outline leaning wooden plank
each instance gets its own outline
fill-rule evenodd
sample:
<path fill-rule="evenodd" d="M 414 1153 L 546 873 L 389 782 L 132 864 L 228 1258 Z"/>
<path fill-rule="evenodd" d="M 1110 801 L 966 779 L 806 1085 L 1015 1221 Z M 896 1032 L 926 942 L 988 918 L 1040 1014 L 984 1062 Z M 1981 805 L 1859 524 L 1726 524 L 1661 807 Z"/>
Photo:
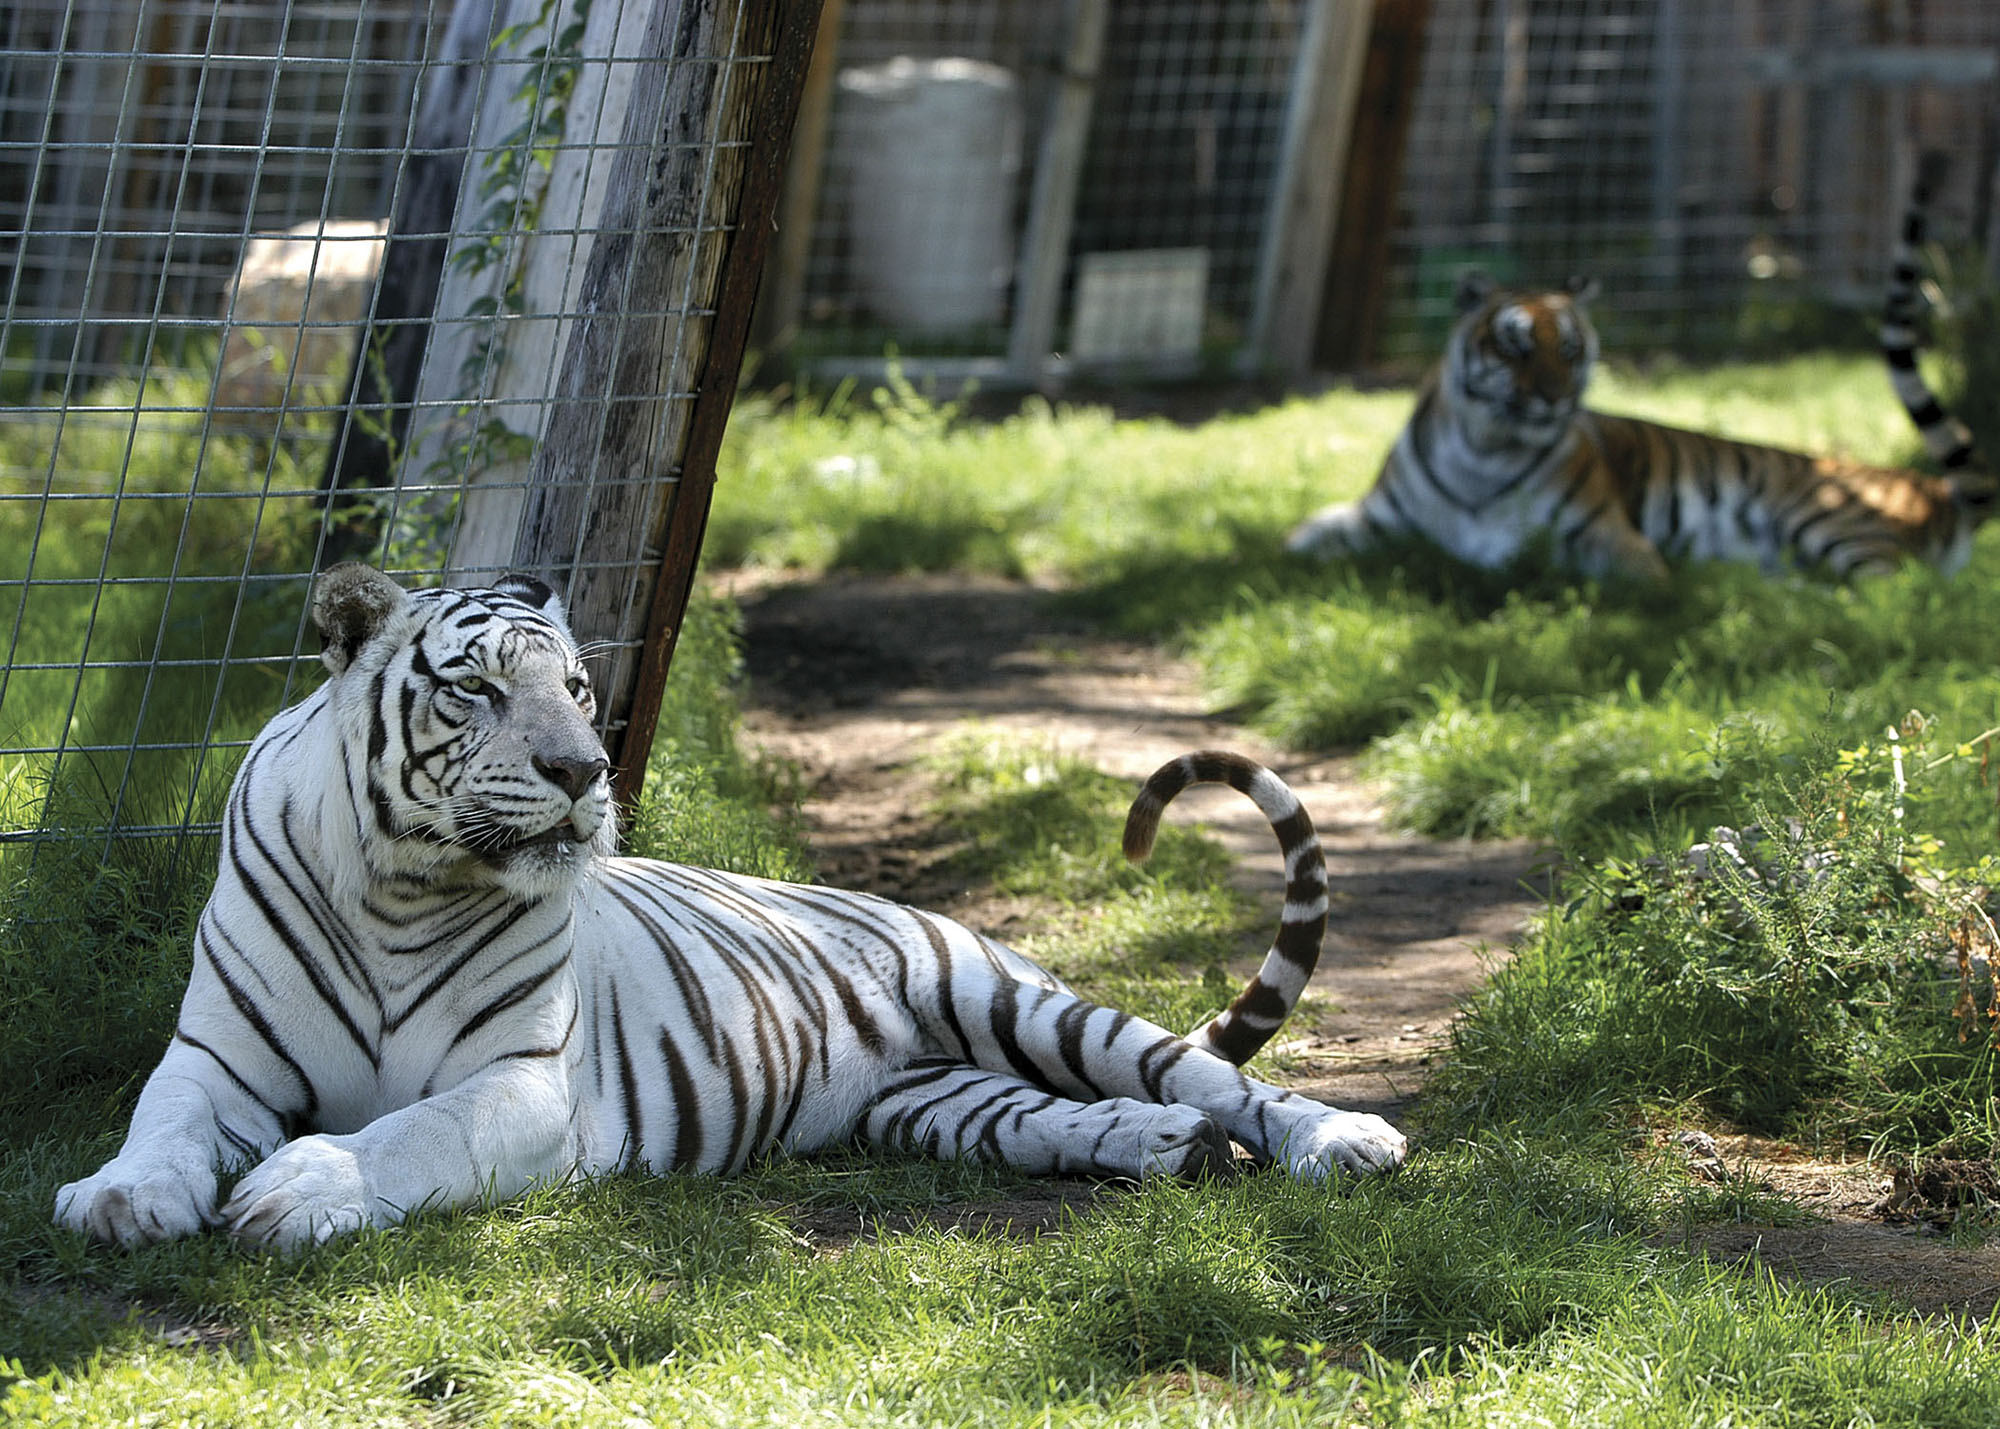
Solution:
<path fill-rule="evenodd" d="M 818 0 L 658 0 L 644 35 L 620 142 L 562 361 L 555 401 L 531 468 L 513 564 L 561 579 L 578 636 L 607 645 L 610 668 L 600 667 L 599 684 L 622 799 L 637 794 L 664 676 L 690 588 L 714 477 L 714 459 L 733 398 L 817 16 Z M 768 63 L 730 63 L 729 55 L 769 56 Z"/>

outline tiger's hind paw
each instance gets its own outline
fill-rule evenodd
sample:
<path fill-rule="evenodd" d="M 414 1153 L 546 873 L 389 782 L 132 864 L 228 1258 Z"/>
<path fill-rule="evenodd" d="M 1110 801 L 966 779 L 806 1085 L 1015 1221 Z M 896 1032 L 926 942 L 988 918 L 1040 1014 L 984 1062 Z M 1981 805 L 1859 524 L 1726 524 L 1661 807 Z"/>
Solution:
<path fill-rule="evenodd" d="M 1141 1157 L 1142 1177 L 1163 1177 L 1185 1181 L 1230 1174 L 1235 1170 L 1236 1153 L 1227 1132 L 1216 1118 L 1187 1107 L 1191 1119 L 1185 1125 L 1159 1131 L 1149 1136 Z"/>
<path fill-rule="evenodd" d="M 1329 1110 L 1314 1122 L 1302 1125 L 1286 1140 L 1282 1155 L 1283 1164 L 1294 1174 L 1311 1180 L 1324 1180 L 1336 1173 L 1375 1174 L 1396 1170 L 1407 1157 L 1407 1138 L 1383 1118 L 1370 1114 Z"/>

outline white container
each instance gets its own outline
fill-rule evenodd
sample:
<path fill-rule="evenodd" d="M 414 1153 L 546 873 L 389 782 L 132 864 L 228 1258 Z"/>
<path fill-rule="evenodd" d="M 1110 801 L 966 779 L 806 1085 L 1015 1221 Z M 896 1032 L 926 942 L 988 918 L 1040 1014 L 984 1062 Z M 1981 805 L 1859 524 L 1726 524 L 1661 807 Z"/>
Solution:
<path fill-rule="evenodd" d="M 970 330 L 1002 321 L 1013 262 L 1013 208 L 1022 150 L 1022 104 L 1015 75 L 1000 66 L 972 59 L 899 57 L 880 65 L 844 70 L 839 77 L 843 146 L 850 179 L 851 269 L 860 301 L 879 321 L 900 331 L 934 335 Z"/>
<path fill-rule="evenodd" d="M 1113 367 L 1141 362 L 1155 370 L 1192 369 L 1199 361 L 1205 316 L 1209 253 L 1200 247 L 1117 251 L 1079 255 L 1076 264 L 1075 297 L 1068 357 L 1079 365 Z"/>

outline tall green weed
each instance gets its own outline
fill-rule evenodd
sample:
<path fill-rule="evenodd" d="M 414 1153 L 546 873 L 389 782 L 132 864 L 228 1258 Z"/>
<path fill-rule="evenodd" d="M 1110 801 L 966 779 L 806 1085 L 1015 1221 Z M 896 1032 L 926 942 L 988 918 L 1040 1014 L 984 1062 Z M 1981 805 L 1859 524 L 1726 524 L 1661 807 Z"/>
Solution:
<path fill-rule="evenodd" d="M 1715 829 L 1692 852 L 1684 836 L 1656 833 L 1628 855 L 1581 865 L 1512 961 L 1499 967 L 1453 1031 L 1453 1056 L 1429 1090 L 1452 1120 L 1480 1124 L 1536 1115 L 1552 1095 L 1607 1106 L 1696 1104 L 1738 1126 L 1832 1144 L 1966 1155 L 1990 1155 L 2000 1123 L 1992 958 L 2000 949 L 1982 901 L 2000 863 L 1986 843 L 1953 848 L 1929 829 L 1931 814 L 1956 805 L 1966 784 L 1991 812 L 1992 793 L 1981 774 L 1986 741 L 1937 749 L 1933 727 L 1914 715 L 1876 741 L 1843 749 L 1822 740 L 1742 787 L 1737 827 Z"/>

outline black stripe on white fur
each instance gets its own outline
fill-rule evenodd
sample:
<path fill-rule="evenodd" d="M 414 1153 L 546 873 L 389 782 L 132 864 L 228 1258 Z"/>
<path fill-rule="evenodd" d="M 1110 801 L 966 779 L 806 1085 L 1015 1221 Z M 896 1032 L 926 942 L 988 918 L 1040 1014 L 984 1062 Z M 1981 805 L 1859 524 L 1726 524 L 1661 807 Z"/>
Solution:
<path fill-rule="evenodd" d="M 1990 501 L 1994 494 L 1992 481 L 1965 482 L 1959 474 L 1979 469 L 1969 430 L 1947 411 L 1922 376 L 1917 360 L 1919 351 L 1917 326 L 1929 306 L 1922 290 L 1922 249 L 1927 237 L 1929 208 L 1946 169 L 1946 156 L 1934 151 L 1923 154 L 1894 248 L 1879 343 L 1895 392 L 1921 434 L 1931 458 L 1957 479 L 1961 497 L 1973 505 Z"/>
<path fill-rule="evenodd" d="M 1286 897 L 1277 934 L 1259 972 L 1223 1013 L 1188 1034 L 1188 1040 L 1240 1066 L 1267 1042 L 1291 1013 L 1317 965 L 1328 915 L 1328 885 L 1323 853 L 1308 812 L 1282 778 L 1244 756 L 1228 751 L 1201 751 L 1179 757 L 1158 769 L 1148 780 L 1130 809 L 1123 842 L 1125 857 L 1137 863 L 1149 856 L 1165 806 L 1188 786 L 1203 783 L 1224 783 L 1249 797 L 1267 817 L 1279 843 L 1287 878 Z"/>

